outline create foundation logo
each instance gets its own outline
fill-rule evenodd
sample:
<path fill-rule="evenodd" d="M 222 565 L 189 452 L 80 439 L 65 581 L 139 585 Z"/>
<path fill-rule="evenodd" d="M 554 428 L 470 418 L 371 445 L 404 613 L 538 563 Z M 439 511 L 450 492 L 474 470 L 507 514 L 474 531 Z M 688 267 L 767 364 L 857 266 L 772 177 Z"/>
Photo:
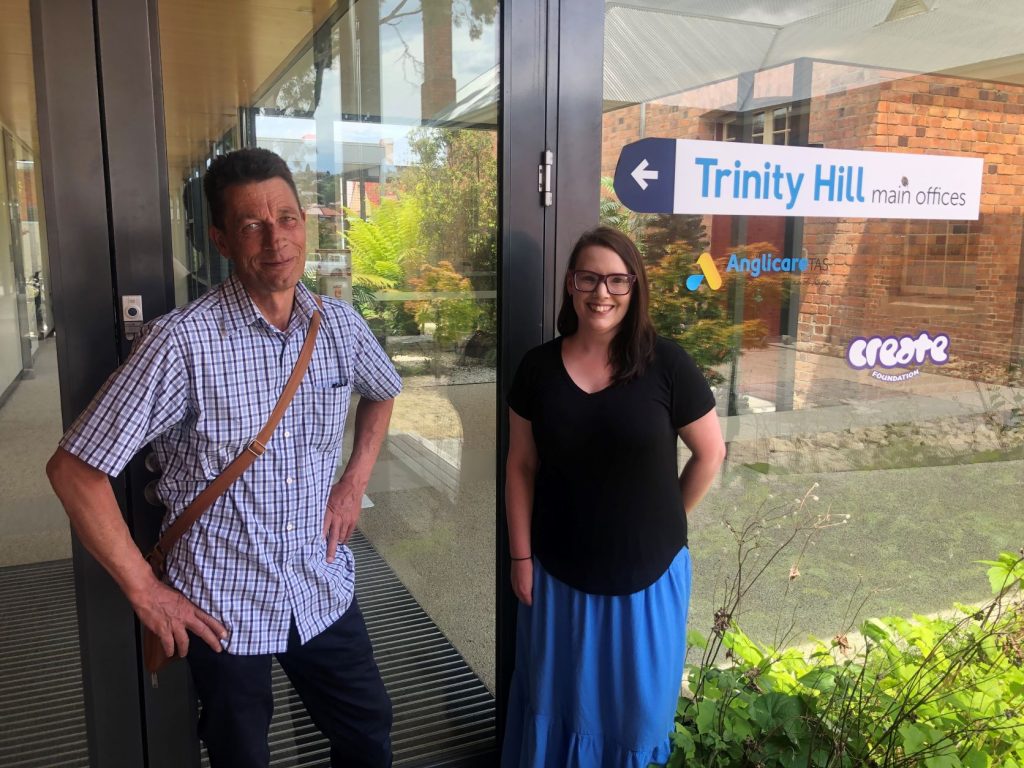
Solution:
<path fill-rule="evenodd" d="M 915 335 L 884 337 L 859 337 L 852 339 L 847 349 L 846 358 L 849 366 L 857 370 L 879 367 L 886 369 L 905 368 L 915 364 L 919 366 L 927 362 L 937 365 L 942 365 L 949 361 L 949 336 L 940 332 L 933 337 L 926 330 Z M 920 368 L 897 374 L 882 373 L 876 370 L 871 370 L 871 377 L 886 382 L 901 382 L 920 375 Z"/>
<path fill-rule="evenodd" d="M 686 286 L 688 290 L 695 291 L 699 288 L 706 277 L 707 283 L 712 290 L 718 290 L 722 284 L 722 278 L 709 252 L 703 252 L 697 260 L 697 266 L 701 269 L 701 274 L 690 275 L 686 281 Z"/>

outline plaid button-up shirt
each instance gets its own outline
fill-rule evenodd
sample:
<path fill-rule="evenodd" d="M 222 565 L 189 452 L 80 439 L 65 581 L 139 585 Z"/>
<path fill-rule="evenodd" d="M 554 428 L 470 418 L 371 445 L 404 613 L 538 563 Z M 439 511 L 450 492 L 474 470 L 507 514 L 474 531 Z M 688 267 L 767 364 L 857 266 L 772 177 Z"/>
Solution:
<path fill-rule="evenodd" d="M 334 563 L 326 562 L 326 541 L 321 532 L 328 494 L 338 460 L 352 391 L 375 401 L 393 398 L 402 390 L 399 375 L 359 314 L 346 303 L 325 298 L 321 325 L 307 373 L 262 456 L 202 516 L 167 555 L 167 574 L 172 585 L 229 629 L 224 649 L 236 654 L 264 654 L 285 651 L 292 616 L 303 642 L 323 631 L 345 612 L 352 600 L 355 574 L 353 555 L 347 547 L 339 547 Z M 310 292 L 300 283 L 290 323 L 283 333 L 265 321 L 235 276 L 213 291 L 147 325 L 128 359 L 110 378 L 61 440 L 61 447 L 108 475 L 118 475 L 133 455 L 151 441 L 162 470 L 157 492 L 168 510 L 165 528 L 247 445 L 265 423 L 294 366 L 316 305 Z"/>

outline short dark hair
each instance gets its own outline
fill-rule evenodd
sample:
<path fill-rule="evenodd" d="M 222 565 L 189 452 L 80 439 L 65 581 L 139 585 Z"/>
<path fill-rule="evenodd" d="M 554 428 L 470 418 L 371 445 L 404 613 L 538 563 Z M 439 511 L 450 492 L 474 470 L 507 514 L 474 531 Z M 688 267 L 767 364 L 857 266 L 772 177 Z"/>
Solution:
<path fill-rule="evenodd" d="M 287 183 L 295 195 L 296 202 L 299 202 L 299 196 L 292 174 L 285 161 L 278 155 L 271 151 L 260 148 L 243 148 L 215 158 L 211 163 L 204 176 L 203 182 L 204 192 L 209 205 L 211 222 L 218 230 L 224 227 L 224 194 L 227 189 L 235 185 L 261 182 L 280 177 Z"/>
<path fill-rule="evenodd" d="M 635 275 L 636 279 L 631 289 L 632 295 L 626 315 L 610 346 L 610 362 L 614 371 L 612 379 L 616 382 L 626 382 L 641 374 L 653 360 L 656 334 L 649 316 L 649 286 L 642 257 L 635 243 L 621 231 L 607 226 L 600 226 L 583 233 L 577 241 L 570 256 L 566 274 L 574 269 L 582 250 L 591 246 L 601 246 L 614 251 L 625 263 L 629 274 Z M 563 279 L 563 292 L 562 303 L 557 320 L 557 330 L 564 336 L 570 336 L 578 330 L 579 321 L 568 288 L 567 281 Z"/>

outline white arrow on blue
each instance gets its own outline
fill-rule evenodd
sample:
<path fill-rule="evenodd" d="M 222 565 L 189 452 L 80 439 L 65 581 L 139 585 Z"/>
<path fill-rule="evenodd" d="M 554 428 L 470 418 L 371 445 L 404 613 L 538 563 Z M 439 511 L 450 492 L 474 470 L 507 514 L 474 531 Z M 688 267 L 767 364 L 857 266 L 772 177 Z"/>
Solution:
<path fill-rule="evenodd" d="M 674 206 L 677 140 L 673 139 L 647 137 L 623 146 L 616 164 L 614 178 L 614 190 L 621 203 L 631 210 L 644 213 L 673 213 Z"/>
<path fill-rule="evenodd" d="M 642 190 L 646 190 L 648 186 L 648 180 L 657 180 L 659 177 L 659 172 L 656 170 L 646 170 L 649 164 L 645 157 L 630 174 Z"/>

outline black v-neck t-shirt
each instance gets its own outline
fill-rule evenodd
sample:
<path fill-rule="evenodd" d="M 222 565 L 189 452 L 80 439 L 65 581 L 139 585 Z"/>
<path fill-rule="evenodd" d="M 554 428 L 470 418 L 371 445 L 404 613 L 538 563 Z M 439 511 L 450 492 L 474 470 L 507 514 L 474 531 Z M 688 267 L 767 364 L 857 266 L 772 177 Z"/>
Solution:
<path fill-rule="evenodd" d="M 677 453 L 678 429 L 708 413 L 716 406 L 712 391 L 691 357 L 674 342 L 660 337 L 656 342 L 654 361 L 639 378 L 589 394 L 576 385 L 563 365 L 561 336 L 526 353 L 517 371 L 507 400 L 511 409 L 530 422 L 539 460 L 535 484 L 531 529 L 533 553 L 550 574 L 572 587 L 591 594 L 628 595 L 650 586 L 664 573 L 687 540 L 686 518 L 678 484 Z"/>

